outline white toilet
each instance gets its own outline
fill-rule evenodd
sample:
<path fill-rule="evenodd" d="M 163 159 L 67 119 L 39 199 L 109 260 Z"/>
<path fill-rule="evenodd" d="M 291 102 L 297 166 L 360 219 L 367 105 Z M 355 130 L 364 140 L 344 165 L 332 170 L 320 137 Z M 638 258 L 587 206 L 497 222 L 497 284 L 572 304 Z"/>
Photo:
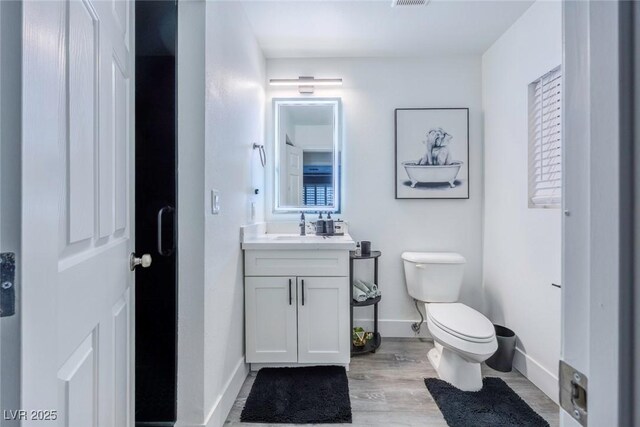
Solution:
<path fill-rule="evenodd" d="M 480 364 L 491 356 L 497 349 L 497 342 L 493 325 L 484 315 L 465 305 L 457 302 L 462 282 L 466 260 L 462 255 L 456 253 L 416 252 L 404 252 L 402 256 L 408 293 L 415 299 L 425 303 L 428 329 L 434 339 L 435 348 L 429 351 L 428 358 L 441 379 L 464 391 L 479 391 L 482 387 L 482 379 Z"/>

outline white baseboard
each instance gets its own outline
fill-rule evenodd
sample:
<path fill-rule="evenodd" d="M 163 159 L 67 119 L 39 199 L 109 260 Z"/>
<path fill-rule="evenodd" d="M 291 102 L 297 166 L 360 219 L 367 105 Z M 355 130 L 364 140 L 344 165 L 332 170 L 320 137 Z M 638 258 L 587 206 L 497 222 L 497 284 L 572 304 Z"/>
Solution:
<path fill-rule="evenodd" d="M 204 427 L 218 427 L 224 424 L 239 392 L 249 372 L 249 366 L 246 364 L 243 356 L 238 362 L 231 376 L 223 388 L 222 392 L 217 399 L 205 420 Z"/>
<path fill-rule="evenodd" d="M 559 391 L 559 385 L 557 376 L 545 368 L 532 358 L 525 353 L 521 349 L 516 348 L 513 365 L 515 369 L 521 373 L 556 403 L 558 403 Z"/>
<path fill-rule="evenodd" d="M 428 331 L 426 321 L 422 325 L 419 336 L 415 334 L 411 327 L 415 320 L 380 319 L 378 323 L 380 333 L 383 337 L 396 338 L 413 338 L 417 337 L 430 339 L 431 337 Z M 374 324 L 373 319 L 354 319 L 354 326 L 359 326 L 368 331 L 373 331 Z"/>

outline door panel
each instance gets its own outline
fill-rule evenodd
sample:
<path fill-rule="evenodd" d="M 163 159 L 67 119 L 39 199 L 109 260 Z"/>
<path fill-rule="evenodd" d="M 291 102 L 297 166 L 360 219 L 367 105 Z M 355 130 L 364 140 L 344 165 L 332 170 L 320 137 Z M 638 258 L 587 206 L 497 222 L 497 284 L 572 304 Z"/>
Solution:
<path fill-rule="evenodd" d="M 131 9 L 128 7 L 128 3 L 123 1 L 117 0 L 112 0 L 113 13 L 115 20 L 117 26 L 120 31 L 122 38 L 125 42 L 125 47 L 129 49 L 129 39 L 127 36 L 129 29 L 129 18 Z"/>
<path fill-rule="evenodd" d="M 113 92 L 112 97 L 114 101 L 113 116 L 113 137 L 115 161 L 115 165 L 114 169 L 115 175 L 114 181 L 115 185 L 114 218 L 115 232 L 119 232 L 125 230 L 127 222 L 128 203 L 127 205 L 129 183 L 127 179 L 128 162 L 127 155 L 128 148 L 127 143 L 129 104 L 126 102 L 129 95 L 129 79 L 124 67 L 120 63 L 116 56 L 113 56 L 112 71 Z"/>
<path fill-rule="evenodd" d="M 286 148 L 287 182 L 287 194 L 286 198 L 287 206 L 298 206 L 302 205 L 303 175 L 303 153 L 301 148 L 288 145 L 287 144 Z"/>
<path fill-rule="evenodd" d="M 22 407 L 34 409 L 57 409 L 63 426 L 132 426 L 131 386 L 132 338 L 131 317 L 133 308 L 130 299 L 133 276 L 128 267 L 128 258 L 133 246 L 131 216 L 133 190 L 129 190 L 133 141 L 130 116 L 133 98 L 130 87 L 133 69 L 128 28 L 124 39 L 114 14 L 115 2 L 127 16 L 131 13 L 132 2 L 79 1 L 25 2 L 23 6 L 24 35 L 23 46 L 23 254 L 24 290 L 23 344 L 22 364 L 30 368 L 23 371 Z M 38 421 L 30 420 L 25 425 L 38 425 Z"/>
<path fill-rule="evenodd" d="M 59 411 L 58 415 L 63 425 L 68 426 L 97 426 L 97 408 L 96 379 L 99 375 L 96 345 L 97 331 L 94 330 L 80 345 L 63 365 L 58 373 L 60 400 Z"/>
<path fill-rule="evenodd" d="M 132 388 L 130 367 L 131 361 L 128 356 L 131 354 L 131 322 L 130 318 L 132 310 L 130 303 L 130 295 L 128 290 L 121 299 L 116 304 L 112 312 L 113 344 L 112 352 L 113 370 L 113 390 L 114 414 L 115 426 L 126 426 L 132 415 L 130 409 L 130 404 L 132 396 L 131 392 Z"/>
<path fill-rule="evenodd" d="M 299 188 L 302 188 L 302 176 L 300 175 L 290 173 L 287 178 L 287 189 L 289 197 L 288 202 L 288 206 L 300 206 Z"/>
<path fill-rule="evenodd" d="M 246 341 L 246 359 L 247 363 L 297 362 L 296 292 L 296 277 L 245 277 Z"/>
<path fill-rule="evenodd" d="M 98 136 L 96 102 L 98 94 L 98 82 L 96 78 L 98 70 L 99 52 L 97 48 L 99 42 L 98 17 L 91 3 L 83 1 L 70 1 L 69 6 L 68 55 L 68 92 L 69 112 L 68 119 L 68 192 L 67 197 L 69 228 L 69 244 L 91 238 L 94 234 L 94 209 L 95 173 L 94 150 L 98 142 Z M 104 162 L 106 153 L 101 150 L 99 159 Z M 106 186 L 104 181 L 99 187 L 101 193 Z"/>
<path fill-rule="evenodd" d="M 350 325 L 349 313 L 350 291 L 347 277 L 298 277 L 298 362 L 303 363 L 349 363 L 350 351 L 349 325 Z"/>

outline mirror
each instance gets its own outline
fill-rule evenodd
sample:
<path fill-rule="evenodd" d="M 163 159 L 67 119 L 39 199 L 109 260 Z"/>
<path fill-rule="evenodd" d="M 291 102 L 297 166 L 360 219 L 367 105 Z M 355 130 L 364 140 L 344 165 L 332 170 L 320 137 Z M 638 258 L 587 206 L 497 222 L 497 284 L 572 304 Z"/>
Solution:
<path fill-rule="evenodd" d="M 275 159 L 275 211 L 338 211 L 340 199 L 340 99 L 316 98 L 314 99 L 274 99 Z"/>

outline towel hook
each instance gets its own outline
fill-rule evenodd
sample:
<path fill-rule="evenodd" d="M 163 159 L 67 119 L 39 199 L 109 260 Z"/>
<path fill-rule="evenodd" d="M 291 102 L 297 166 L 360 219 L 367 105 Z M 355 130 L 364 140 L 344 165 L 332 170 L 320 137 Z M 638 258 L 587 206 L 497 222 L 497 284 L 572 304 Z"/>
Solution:
<path fill-rule="evenodd" d="M 266 165 L 266 153 L 264 147 L 264 145 L 256 143 L 253 143 L 253 148 L 254 150 L 257 149 L 259 150 L 260 158 L 262 166 L 265 167 Z"/>

